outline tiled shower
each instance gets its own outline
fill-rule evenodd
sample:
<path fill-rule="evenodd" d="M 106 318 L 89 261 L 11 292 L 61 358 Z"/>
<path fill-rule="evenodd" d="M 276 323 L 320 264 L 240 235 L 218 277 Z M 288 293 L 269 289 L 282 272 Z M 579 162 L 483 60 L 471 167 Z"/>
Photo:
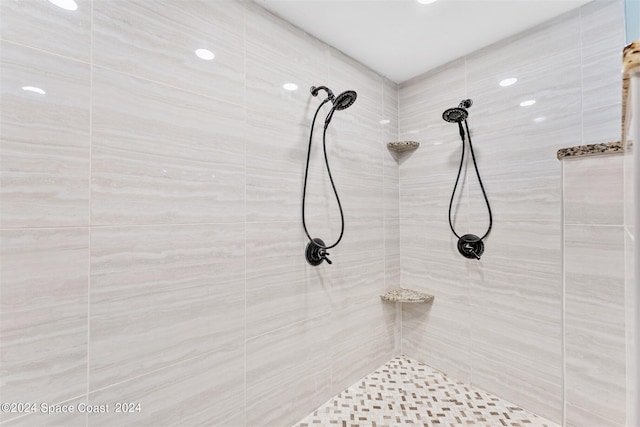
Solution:
<path fill-rule="evenodd" d="M 87 405 L 96 411 L 52 415 L 0 413 L 2 426 L 162 426 L 166 425 L 289 426 L 396 355 L 405 354 L 466 383 L 480 387 L 561 425 L 585 425 L 583 419 L 602 419 L 614 427 L 625 424 L 625 318 L 615 311 L 625 293 L 622 158 L 592 158 L 593 167 L 555 158 L 559 148 L 620 140 L 620 55 L 624 42 L 624 1 L 597 1 L 398 85 L 270 13 L 252 1 L 76 0 L 78 10 L 66 11 L 45 0 L 0 0 L 0 401 Z M 309 266 L 303 256 L 306 240 L 299 217 L 309 124 L 317 105 L 307 88 L 320 84 L 358 91 L 358 102 L 333 120 L 328 136 L 331 164 L 345 212 L 345 240 L 332 253 L 333 265 Z M 445 218 L 460 148 L 456 126 L 441 120 L 442 111 L 472 97 L 470 124 L 479 165 L 494 211 L 495 224 L 481 263 L 460 258 Z M 339 234 L 339 215 L 316 143 L 312 157 L 307 204 L 311 234 L 330 237 Z M 464 233 L 484 229 L 487 219 L 476 179 L 466 176 L 455 222 Z M 436 295 L 431 306 L 383 304 L 378 295 L 401 285 Z M 576 262 L 600 260 L 604 244 L 610 272 L 574 275 L 570 251 L 577 249 Z M 597 177 L 603 197 L 584 208 L 580 174 Z M 589 324 L 603 282 L 612 298 L 601 323 Z M 421 148 L 401 156 L 386 150 L 387 141 L 418 140 Z M 99 412 L 105 402 L 137 402 L 141 410 L 127 413 Z M 502 89 L 495 82 L 517 74 L 522 84 Z M 214 52 L 214 60 L 203 60 L 192 53 L 200 47 Z M 525 109 L 513 101 L 536 95 L 538 103 Z M 584 333 L 600 326 L 605 337 Z M 283 90 L 284 83 L 296 83 L 298 91 Z M 598 236 L 586 241 L 581 227 Z M 588 210 L 596 217 L 570 216 Z"/>

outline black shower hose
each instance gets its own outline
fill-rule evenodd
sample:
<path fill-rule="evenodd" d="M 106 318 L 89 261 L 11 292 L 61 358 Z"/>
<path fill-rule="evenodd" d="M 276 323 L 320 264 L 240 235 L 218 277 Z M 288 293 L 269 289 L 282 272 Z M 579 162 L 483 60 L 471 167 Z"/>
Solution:
<path fill-rule="evenodd" d="M 316 120 L 318 114 L 323 105 L 329 101 L 328 97 L 318 107 L 314 115 L 309 136 L 309 140 L 307 158 L 306 162 L 304 182 L 302 202 L 302 221 L 304 230 L 309 240 L 322 249 L 330 249 L 338 245 L 342 238 L 344 233 L 344 217 L 342 208 L 338 193 L 332 176 L 328 159 L 326 145 L 326 134 L 328 126 L 326 122 L 323 132 L 323 148 L 326 167 L 333 191 L 339 208 L 341 221 L 341 230 L 340 235 L 334 244 L 323 246 L 311 237 L 306 225 L 305 214 L 306 192 L 310 158 L 314 127 Z M 331 115 L 335 107 L 329 113 Z"/>
<path fill-rule="evenodd" d="M 473 148 L 467 120 L 463 120 L 466 128 L 466 133 L 468 137 L 469 146 L 474 166 L 486 205 L 488 210 L 489 218 L 489 225 L 487 230 L 483 236 L 478 240 L 482 241 L 490 232 L 492 228 L 492 213 L 488 199 L 479 173 Z M 452 232 L 459 240 L 461 238 L 454 229 L 451 217 L 452 207 L 457 186 L 460 178 L 465 156 L 465 143 L 464 132 L 461 123 L 458 123 L 460 128 L 460 134 L 462 142 L 462 151 L 459 169 L 449 205 L 449 224 Z"/>

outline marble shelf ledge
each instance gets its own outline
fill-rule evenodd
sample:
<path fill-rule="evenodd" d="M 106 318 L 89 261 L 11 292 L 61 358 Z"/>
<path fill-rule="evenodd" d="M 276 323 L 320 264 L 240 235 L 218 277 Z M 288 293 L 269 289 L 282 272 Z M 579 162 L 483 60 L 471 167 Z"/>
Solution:
<path fill-rule="evenodd" d="M 429 294 L 424 293 L 409 289 L 401 288 L 397 288 L 388 291 L 381 296 L 381 300 L 391 302 L 414 303 L 418 302 L 422 303 L 426 303 L 430 302 L 434 300 L 434 296 Z"/>
<path fill-rule="evenodd" d="M 420 145 L 420 143 L 415 141 L 400 141 L 398 142 L 391 142 L 387 143 L 387 147 L 391 150 L 397 152 L 404 152 L 417 149 Z"/>
<path fill-rule="evenodd" d="M 562 160 L 568 158 L 573 158 L 590 156 L 605 155 L 623 153 L 623 147 L 620 141 L 611 142 L 596 144 L 592 144 L 565 148 L 558 150 L 557 155 L 558 160 Z"/>

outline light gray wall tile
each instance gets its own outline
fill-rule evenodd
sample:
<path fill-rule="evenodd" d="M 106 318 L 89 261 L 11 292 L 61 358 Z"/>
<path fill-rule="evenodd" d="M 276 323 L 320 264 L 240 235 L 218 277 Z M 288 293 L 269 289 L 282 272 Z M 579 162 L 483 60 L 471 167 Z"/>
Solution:
<path fill-rule="evenodd" d="M 243 104 L 244 56 L 244 19 L 243 2 L 232 0 L 213 2 L 194 0 L 186 2 L 152 2 L 144 0 L 125 1 L 115 0 L 95 0 L 93 14 L 93 62 L 97 65 L 215 98 L 239 105 Z M 216 57 L 212 60 L 203 60 L 195 55 L 195 51 L 202 48 L 212 51 Z"/>
<path fill-rule="evenodd" d="M 331 316 L 323 315 L 316 318 L 293 324 L 246 341 L 246 425 L 290 425 L 321 404 L 331 396 Z"/>
<path fill-rule="evenodd" d="M 86 62 L 90 60 L 92 26 L 92 0 L 75 0 L 78 8 L 74 11 L 66 10 L 47 1 L 19 0 L 7 0 L 0 3 L 0 35 L 2 39 L 51 52 Z"/>
<path fill-rule="evenodd" d="M 625 346 L 624 231 L 622 226 L 599 226 L 565 225 L 565 296 L 566 397 L 568 403 L 585 409 L 620 426 L 625 423 Z M 573 424 L 578 422 L 567 418 Z"/>
<path fill-rule="evenodd" d="M 88 65 L 18 45 L 2 42 L 0 49 L 0 56 L 2 71 L 0 81 L 1 96 L 0 137 L 0 148 L 2 155 L 0 161 L 0 227 L 13 227 L 86 226 L 89 221 L 89 205 L 90 99 L 90 70 Z M 23 90 L 22 87 L 34 87 L 44 90 L 44 94 Z M 31 4 L 35 2 L 3 2 L 3 7 L 13 4 Z"/>
<path fill-rule="evenodd" d="M 282 327 L 331 312 L 330 285 L 321 286 L 321 282 L 307 279 L 307 262 L 304 256 L 307 240 L 303 233 L 300 223 L 296 222 L 247 223 L 246 235 L 247 246 L 246 285 L 246 302 L 247 306 L 246 335 L 251 338 Z"/>
<path fill-rule="evenodd" d="M 125 426 L 182 425 L 220 425 L 239 426 L 243 425 L 243 348 L 240 342 L 234 344 L 149 374 L 90 393 L 88 397 L 89 405 L 109 405 L 109 413 L 89 413 L 88 424 L 92 426 L 113 426 L 116 419 L 119 425 Z M 132 412 L 116 413 L 116 402 L 132 403 L 128 408 Z"/>
<path fill-rule="evenodd" d="M 418 308 L 403 308 L 402 348 L 405 353 L 453 374 L 456 367 L 450 361 L 457 357 L 469 338 L 479 345 L 463 362 L 473 374 L 474 382 L 558 423 L 562 417 L 562 359 L 561 355 L 562 295 L 562 168 L 556 157 L 557 149 L 592 142 L 606 142 L 616 126 L 619 132 L 619 101 L 609 89 L 619 74 L 610 74 L 620 64 L 612 50 L 621 27 L 610 24 L 621 18 L 620 2 L 587 6 L 461 58 L 399 85 L 399 138 L 421 141 L 421 148 L 400 159 L 400 232 L 401 273 L 402 285 L 430 291 L 436 296 L 432 310 L 437 320 L 439 302 L 468 313 L 462 322 L 472 329 L 466 334 L 446 334 L 446 346 L 436 342 L 420 345 L 433 332 L 417 314 Z M 469 110 L 469 124 L 478 166 L 492 209 L 494 228 L 486 240 L 485 254 L 480 262 L 465 260 L 456 251 L 456 239 L 448 228 L 447 212 L 460 157 L 461 145 L 456 126 L 442 121 L 442 112 L 469 96 L 475 103 Z M 469 172 L 463 176 L 454 205 L 456 232 L 483 234 L 490 220 L 472 162 L 466 161 Z M 532 359 L 518 348 L 522 340 L 539 340 Z M 509 77 L 519 78 L 514 86 L 501 87 L 498 82 Z M 519 105 L 525 99 L 536 99 L 535 105 L 526 108 Z M 599 22 L 599 12 L 605 13 L 605 23 Z M 514 321 L 522 328 L 509 328 Z"/>
<path fill-rule="evenodd" d="M 93 87 L 92 196 L 92 224 L 202 223 L 211 222 L 243 222 L 244 200 L 244 113 L 242 108 L 191 93 L 162 86 L 101 68 L 95 68 Z"/>
<path fill-rule="evenodd" d="M 612 155 L 610 156 L 592 157 L 572 159 L 566 159 L 562 161 L 563 171 L 563 188 L 564 218 L 565 224 L 623 225 L 623 195 L 624 191 L 623 184 L 623 155 Z"/>
<path fill-rule="evenodd" d="M 35 229 L 1 230 L 0 235 L 0 292 L 2 297 L 0 308 L 0 339 L 2 346 L 0 361 L 2 372 L 0 379 L 0 396 L 4 402 L 58 403 L 87 393 L 87 321 L 89 230 L 85 228 L 61 228 L 57 229 Z M 16 416 L 12 413 L 2 413 L 1 422 Z"/>
<path fill-rule="evenodd" d="M 471 361 L 473 368 L 472 384 L 517 403 L 546 418 L 559 422 L 562 417 L 562 342 L 560 323 L 503 313 L 484 308 L 472 309 L 471 322 Z"/>
<path fill-rule="evenodd" d="M 93 229 L 91 245 L 91 280 L 90 389 L 94 390 L 166 367 L 204 353 L 238 345 L 244 335 L 244 225 L 214 225 L 110 227 Z"/>

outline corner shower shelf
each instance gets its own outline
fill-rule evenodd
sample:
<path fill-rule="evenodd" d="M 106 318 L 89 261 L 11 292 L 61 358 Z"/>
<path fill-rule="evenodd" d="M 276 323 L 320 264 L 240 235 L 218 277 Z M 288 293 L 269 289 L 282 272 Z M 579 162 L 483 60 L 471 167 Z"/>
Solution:
<path fill-rule="evenodd" d="M 420 146 L 420 142 L 410 141 L 400 141 L 398 142 L 391 142 L 387 143 L 387 147 L 391 150 L 397 152 L 404 152 L 417 149 Z"/>
<path fill-rule="evenodd" d="M 383 301 L 393 302 L 410 303 L 422 302 L 426 303 L 434 301 L 434 296 L 429 294 L 424 293 L 409 289 L 401 288 L 397 288 L 388 291 L 380 296 Z"/>

